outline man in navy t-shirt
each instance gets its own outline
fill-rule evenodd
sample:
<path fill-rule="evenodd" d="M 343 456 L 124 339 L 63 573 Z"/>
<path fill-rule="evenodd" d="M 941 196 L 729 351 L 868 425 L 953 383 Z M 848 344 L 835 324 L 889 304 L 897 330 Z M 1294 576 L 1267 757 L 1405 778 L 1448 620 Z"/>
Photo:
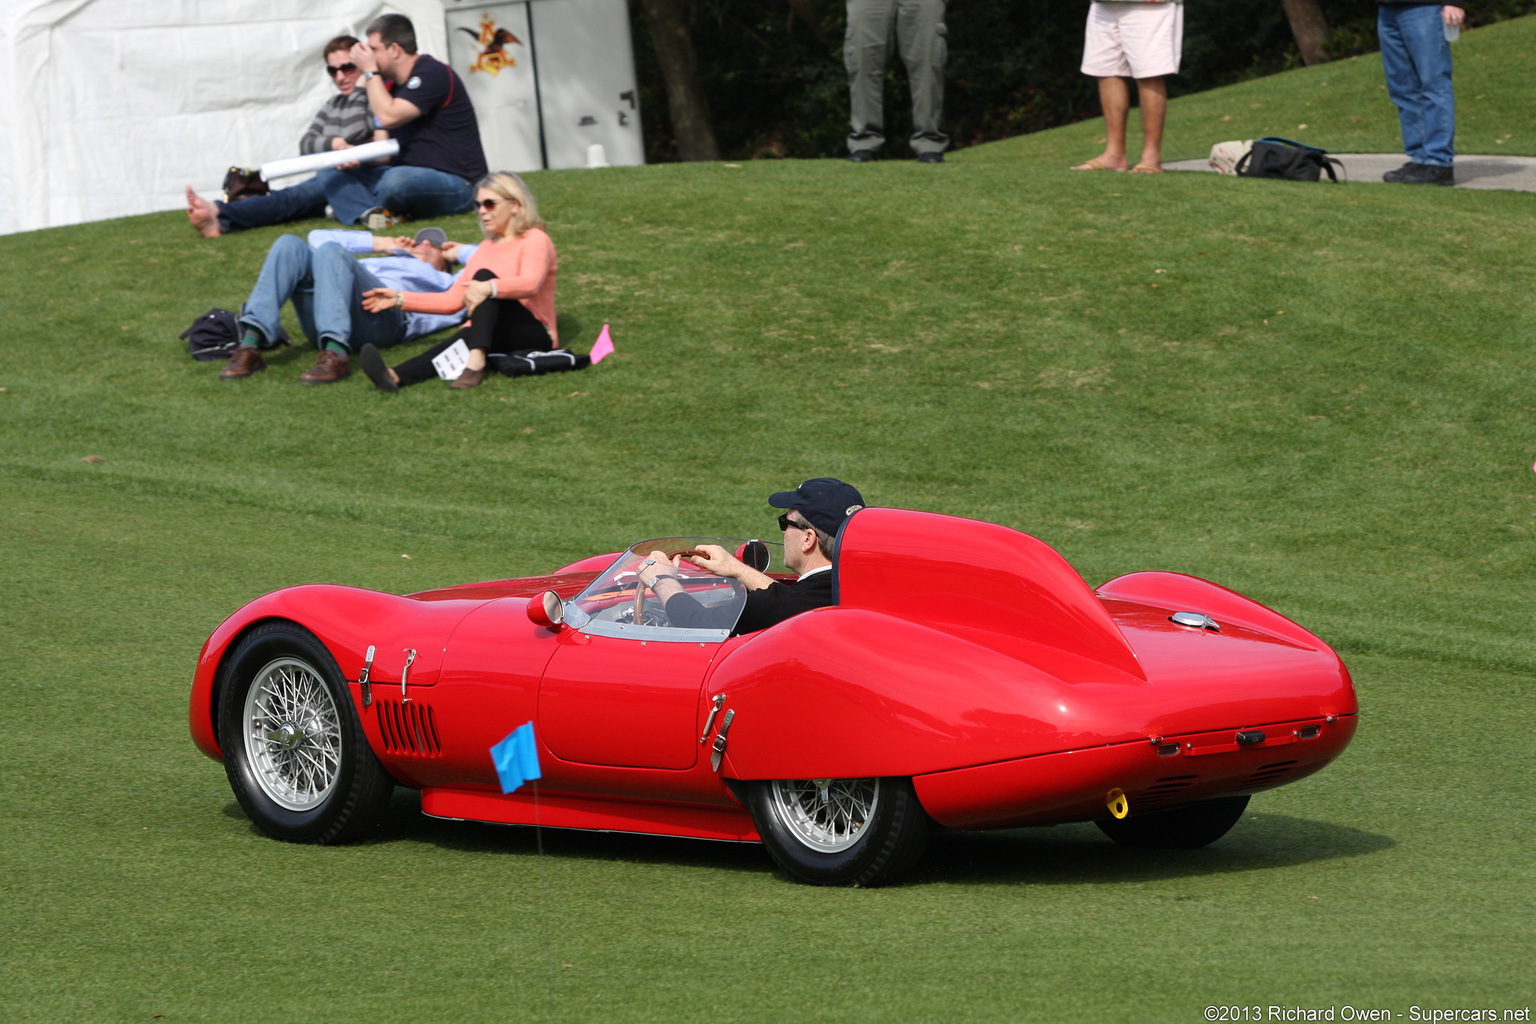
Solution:
<path fill-rule="evenodd" d="M 363 71 L 361 81 L 376 123 L 400 143 L 400 151 L 391 164 L 321 172 L 327 200 L 338 220 L 345 224 L 358 223 L 378 232 L 404 220 L 464 213 L 473 209 L 474 184 L 488 174 L 474 110 L 461 79 L 449 66 L 428 55 L 418 55 L 414 28 L 408 17 L 386 13 L 368 24 L 365 41 L 351 50 L 352 61 Z"/>

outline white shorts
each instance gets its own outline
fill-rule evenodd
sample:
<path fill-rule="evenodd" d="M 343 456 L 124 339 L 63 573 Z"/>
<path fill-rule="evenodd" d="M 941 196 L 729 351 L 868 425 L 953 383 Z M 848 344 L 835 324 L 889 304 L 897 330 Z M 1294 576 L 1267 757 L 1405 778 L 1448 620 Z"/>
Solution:
<path fill-rule="evenodd" d="M 1089 8 L 1081 73 L 1094 77 L 1127 77 L 1145 79 L 1175 74 L 1179 71 L 1182 51 L 1183 2 L 1104 2 L 1097 0 Z"/>

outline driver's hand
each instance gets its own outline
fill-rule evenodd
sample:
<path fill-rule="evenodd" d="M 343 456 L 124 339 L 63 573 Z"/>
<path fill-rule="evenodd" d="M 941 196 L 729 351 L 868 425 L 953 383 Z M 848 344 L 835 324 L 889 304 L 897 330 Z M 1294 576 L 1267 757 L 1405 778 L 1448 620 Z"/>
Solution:
<path fill-rule="evenodd" d="M 737 575 L 737 570 L 745 566 L 723 547 L 711 544 L 699 544 L 696 549 L 703 554 L 690 556 L 689 561 L 716 575 L 734 579 Z"/>
<path fill-rule="evenodd" d="M 647 556 L 647 560 L 654 562 L 653 566 L 640 565 L 637 574 L 646 587 L 653 587 L 656 576 L 663 573 L 666 567 L 677 567 L 678 559 L 669 559 L 665 553 L 659 550 L 652 550 Z"/>

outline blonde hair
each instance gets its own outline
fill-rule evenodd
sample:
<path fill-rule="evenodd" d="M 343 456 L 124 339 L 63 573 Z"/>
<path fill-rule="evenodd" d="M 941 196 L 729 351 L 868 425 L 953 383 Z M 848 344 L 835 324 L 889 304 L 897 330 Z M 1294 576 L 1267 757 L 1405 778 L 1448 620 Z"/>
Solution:
<path fill-rule="evenodd" d="M 514 214 L 509 226 L 512 237 L 519 236 L 532 228 L 545 226 L 538 212 L 536 200 L 521 177 L 511 171 L 500 171 L 491 174 L 480 180 L 475 187 L 476 192 L 483 190 L 490 191 L 504 199 L 517 201 L 520 207 Z"/>

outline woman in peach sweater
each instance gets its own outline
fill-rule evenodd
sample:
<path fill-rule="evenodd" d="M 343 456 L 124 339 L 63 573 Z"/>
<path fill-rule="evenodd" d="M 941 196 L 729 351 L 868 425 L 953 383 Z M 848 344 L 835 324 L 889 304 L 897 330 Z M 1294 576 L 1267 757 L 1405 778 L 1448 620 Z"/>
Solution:
<path fill-rule="evenodd" d="M 442 293 L 399 292 L 388 288 L 375 288 L 363 293 L 363 306 L 371 313 L 392 308 L 425 313 L 450 313 L 466 307 L 472 317 L 453 337 L 394 367 L 386 367 L 378 350 L 365 345 L 360 354 L 363 369 L 381 390 L 392 391 L 437 376 L 431 360 L 461 339 L 469 349 L 467 366 L 451 388 L 474 388 L 483 380 L 488 364 L 512 376 L 539 362 L 536 355 L 555 349 L 557 342 L 555 303 L 557 256 L 529 190 L 518 174 L 502 171 L 489 176 L 476 185 L 476 206 L 486 241 L 478 247 L 454 285 Z M 587 357 L 570 356 L 586 366 Z"/>

